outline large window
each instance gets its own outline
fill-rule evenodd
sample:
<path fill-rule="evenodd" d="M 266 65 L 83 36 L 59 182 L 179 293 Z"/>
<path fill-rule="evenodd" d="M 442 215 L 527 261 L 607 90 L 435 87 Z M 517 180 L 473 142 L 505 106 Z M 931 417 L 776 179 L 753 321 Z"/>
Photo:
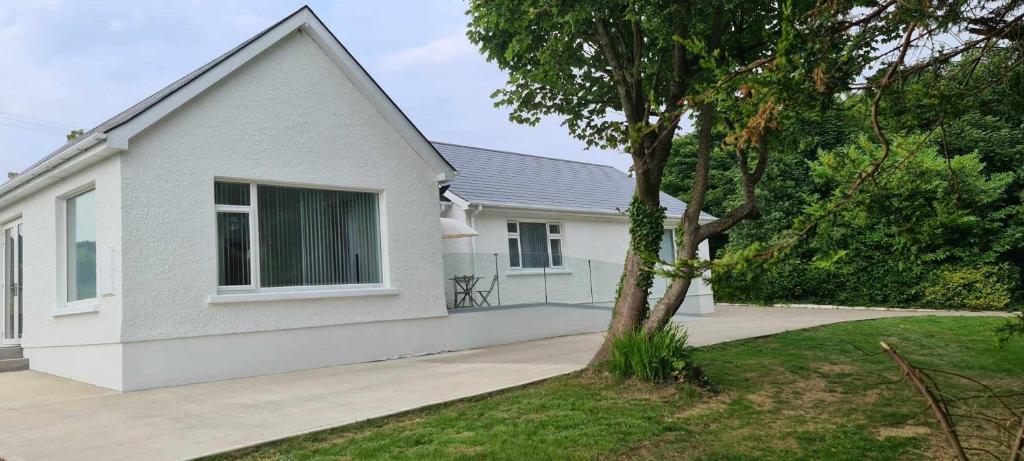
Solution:
<path fill-rule="evenodd" d="M 67 273 L 67 301 L 71 302 L 96 298 L 96 232 L 95 191 L 91 190 L 66 199 Z"/>
<path fill-rule="evenodd" d="M 562 225 L 558 223 L 510 221 L 507 223 L 510 267 L 517 268 L 531 269 L 551 267 L 563 267 L 562 242 Z"/>
<path fill-rule="evenodd" d="M 245 289 L 382 283 L 382 277 L 378 215 L 378 195 L 374 193 L 356 192 L 224 182 L 214 184 L 217 213 L 219 284 L 223 289 Z"/>

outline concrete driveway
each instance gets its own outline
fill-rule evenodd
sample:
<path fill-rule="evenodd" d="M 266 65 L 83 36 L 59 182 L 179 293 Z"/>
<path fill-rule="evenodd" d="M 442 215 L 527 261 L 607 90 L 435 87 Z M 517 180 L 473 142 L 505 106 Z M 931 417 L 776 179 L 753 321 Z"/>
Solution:
<path fill-rule="evenodd" d="M 574 371 L 584 366 L 602 339 L 602 334 L 587 334 L 420 357 L 319 369 L 122 394 L 33 371 L 0 374 L 0 456 L 8 461 L 64 459 L 87 460 L 169 460 L 195 457 L 391 414 L 523 384 Z M 704 318 L 682 320 L 688 326 L 692 345 L 705 345 L 843 321 L 935 313 L 787 308 L 760 308 L 720 305 L 717 312 Z"/>

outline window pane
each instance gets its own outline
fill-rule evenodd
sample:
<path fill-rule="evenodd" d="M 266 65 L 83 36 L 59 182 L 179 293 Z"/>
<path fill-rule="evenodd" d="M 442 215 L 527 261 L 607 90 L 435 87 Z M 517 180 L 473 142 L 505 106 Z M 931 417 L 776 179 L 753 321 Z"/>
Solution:
<path fill-rule="evenodd" d="M 245 286 L 251 284 L 251 271 L 250 252 L 251 248 L 249 222 L 250 216 L 246 213 L 223 213 L 217 213 L 219 281 L 219 286 Z"/>
<path fill-rule="evenodd" d="M 559 267 L 563 266 L 562 260 L 561 243 L 561 239 L 552 239 L 551 242 L 552 262 L 552 266 Z"/>
<path fill-rule="evenodd" d="M 269 186 L 258 186 L 258 206 L 261 286 L 268 287 L 330 285 L 382 282 L 377 201 L 377 194 Z"/>
<path fill-rule="evenodd" d="M 518 245 L 518 239 L 514 238 L 508 239 L 509 251 L 510 263 L 510 267 L 521 267 L 520 262 L 520 257 Z"/>
<path fill-rule="evenodd" d="M 518 227 L 516 222 L 508 222 L 507 225 L 507 231 L 510 233 L 517 233 L 518 231 Z"/>
<path fill-rule="evenodd" d="M 250 205 L 250 185 L 246 183 L 215 182 L 215 203 L 221 205 L 239 205 L 246 206 Z"/>
<path fill-rule="evenodd" d="M 658 254 L 660 260 L 670 263 L 674 262 L 675 251 L 674 242 L 674 233 L 673 229 L 665 229 L 662 236 L 660 249 Z"/>
<path fill-rule="evenodd" d="M 522 267 L 527 268 L 538 268 L 547 267 L 549 263 L 546 224 L 542 223 L 521 223 L 519 225 L 522 254 Z"/>
<path fill-rule="evenodd" d="M 549 232 L 552 234 L 560 234 L 560 226 L 556 224 L 552 224 L 550 225 L 549 226 Z"/>
<path fill-rule="evenodd" d="M 95 191 L 90 191 L 83 194 L 67 199 L 67 241 L 68 301 L 96 298 L 96 243 L 95 208 Z"/>

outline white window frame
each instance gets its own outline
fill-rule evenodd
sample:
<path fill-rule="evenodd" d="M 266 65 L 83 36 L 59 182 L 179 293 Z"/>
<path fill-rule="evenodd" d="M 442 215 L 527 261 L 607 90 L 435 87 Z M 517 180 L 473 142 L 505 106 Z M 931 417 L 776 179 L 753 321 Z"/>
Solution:
<path fill-rule="evenodd" d="M 249 214 L 250 256 L 250 285 L 219 285 L 220 268 L 218 263 L 216 274 L 217 280 L 217 292 L 225 294 L 260 293 L 288 293 L 333 290 L 354 291 L 370 288 L 386 288 L 389 282 L 386 243 L 386 230 L 382 216 L 385 212 L 384 203 L 384 192 L 379 190 L 346 189 L 327 186 L 257 181 L 217 177 L 214 182 L 249 184 L 250 205 L 227 205 L 215 204 L 214 218 L 216 223 L 216 214 L 222 212 Z M 381 283 L 342 284 L 330 285 L 309 285 L 278 287 L 261 287 L 260 280 L 258 190 L 259 185 L 337 191 L 371 193 L 375 195 L 377 200 L 377 221 L 381 278 Z M 216 248 L 219 239 L 215 224 L 213 240 Z"/>
<path fill-rule="evenodd" d="M 519 221 L 509 220 L 506 224 L 506 230 L 508 230 L 508 224 L 516 224 L 516 232 L 508 232 L 508 236 L 506 242 L 507 244 L 507 240 L 514 238 L 516 239 L 516 252 L 518 263 L 518 265 L 512 265 L 511 256 L 509 262 L 510 268 L 515 269 L 523 269 L 522 263 L 521 240 L 519 234 Z"/>
<path fill-rule="evenodd" d="M 516 250 L 519 257 L 519 266 L 511 266 L 511 257 L 509 261 L 510 268 L 523 271 L 542 271 L 546 268 L 529 268 L 523 267 L 523 260 L 521 246 L 520 227 L 520 223 L 544 224 L 548 256 L 548 268 L 553 269 L 563 269 L 565 266 L 565 253 L 564 240 L 565 228 L 564 223 L 557 221 L 524 220 L 522 219 L 508 219 L 506 225 L 506 231 L 508 224 L 516 224 L 517 232 L 509 232 L 506 241 L 515 237 L 517 244 Z M 553 262 L 553 257 L 552 240 L 559 240 L 560 254 L 562 260 L 562 264 L 556 266 Z M 549 228 L 553 225 L 559 226 L 559 234 L 552 234 Z"/>
<path fill-rule="evenodd" d="M 248 216 L 250 245 L 250 285 L 219 285 L 220 270 L 219 263 L 217 268 L 218 286 L 218 292 L 247 292 L 254 291 L 260 288 L 259 251 L 258 237 L 257 194 L 257 183 L 249 183 L 249 205 L 229 205 L 215 204 L 215 220 L 220 213 L 246 214 Z M 218 181 L 217 182 L 240 184 L 245 184 L 245 182 L 237 181 Z M 215 243 L 219 244 L 220 235 L 216 235 L 216 223 L 215 225 Z"/>
<path fill-rule="evenodd" d="M 547 240 L 549 261 L 549 266 L 552 268 L 564 268 L 565 259 L 563 242 L 562 240 L 562 236 L 564 232 L 564 226 L 559 222 L 547 222 L 545 228 L 547 236 Z M 553 262 L 554 258 L 552 243 L 553 239 L 559 241 L 561 264 L 556 266 Z M 549 231 L 552 225 L 558 226 L 559 232 L 558 234 L 553 234 Z"/>

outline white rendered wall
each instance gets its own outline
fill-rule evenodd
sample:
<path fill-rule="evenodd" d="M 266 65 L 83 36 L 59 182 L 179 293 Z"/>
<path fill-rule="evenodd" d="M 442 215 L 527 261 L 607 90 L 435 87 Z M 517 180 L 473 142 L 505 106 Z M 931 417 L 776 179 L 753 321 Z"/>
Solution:
<path fill-rule="evenodd" d="M 121 362 L 116 350 L 121 330 L 122 303 L 120 281 L 117 275 L 120 270 L 121 230 L 120 157 L 114 156 L 100 160 L 75 173 L 63 176 L 59 171 L 48 178 L 53 183 L 0 210 L 0 219 L 5 223 L 21 218 L 23 239 L 23 329 L 22 345 L 31 368 L 106 386 L 120 380 Z M 65 235 L 64 195 L 93 186 L 96 196 L 96 248 L 109 256 L 98 258 L 97 265 L 113 266 L 114 271 L 101 271 L 97 278 L 97 285 L 111 284 L 113 292 L 100 296 L 83 312 L 71 314 L 65 308 L 66 267 L 64 263 Z"/>
<path fill-rule="evenodd" d="M 127 391 L 268 374 L 442 352 L 447 350 L 447 317 L 436 317 L 410 320 L 398 320 L 307 328 L 135 342 L 124 344 L 124 362 L 125 378 L 122 390 Z"/>
<path fill-rule="evenodd" d="M 449 340 L 449 349 L 454 351 L 569 335 L 606 331 L 612 314 L 610 308 L 579 306 L 536 305 L 538 306 L 513 307 L 455 310 L 448 316 Z"/>
<path fill-rule="evenodd" d="M 123 383 L 123 345 L 118 343 L 75 345 L 48 347 L 30 347 L 24 349 L 24 356 L 29 359 L 31 369 L 91 384 L 116 390 L 124 390 Z"/>
<path fill-rule="evenodd" d="M 440 226 L 437 209 L 437 182 L 433 172 L 309 37 L 297 31 L 130 142 L 129 152 L 123 156 L 125 234 L 132 236 L 124 244 L 125 342 L 444 316 L 445 310 L 442 288 Z M 382 222 L 385 284 L 398 290 L 396 295 L 208 305 L 207 297 L 217 293 L 216 229 L 213 196 L 214 178 L 232 178 L 290 184 L 383 191 Z M 126 372 L 126 383 L 135 379 Z M 145 346 L 129 346 L 129 352 Z"/>
<path fill-rule="evenodd" d="M 446 279 L 455 274 L 475 274 L 482 278 L 477 287 L 485 290 L 496 269 L 494 253 L 498 253 L 497 272 L 502 275 L 500 289 L 501 305 L 550 302 L 561 303 L 610 303 L 614 299 L 628 245 L 628 223 L 624 217 L 607 217 L 506 210 L 485 207 L 470 220 L 480 235 L 470 239 L 449 240 L 445 244 L 445 290 L 447 303 L 452 306 L 453 290 L 452 283 Z M 543 274 L 536 271 L 523 271 L 509 268 L 508 253 L 507 222 L 511 220 L 558 222 L 562 224 L 562 244 L 565 269 L 550 269 L 547 274 L 547 290 Z M 714 311 L 711 287 L 702 280 L 697 279 L 692 282 L 680 313 L 706 313 Z M 667 286 L 667 279 L 657 278 L 652 289 L 652 298 L 661 298 Z M 445 216 L 457 218 L 462 210 L 456 205 L 451 205 Z M 708 258 L 707 242 L 703 242 L 698 251 L 702 258 Z M 496 304 L 497 294 L 489 299 Z M 472 215 L 475 209 L 471 208 L 468 213 Z"/>

